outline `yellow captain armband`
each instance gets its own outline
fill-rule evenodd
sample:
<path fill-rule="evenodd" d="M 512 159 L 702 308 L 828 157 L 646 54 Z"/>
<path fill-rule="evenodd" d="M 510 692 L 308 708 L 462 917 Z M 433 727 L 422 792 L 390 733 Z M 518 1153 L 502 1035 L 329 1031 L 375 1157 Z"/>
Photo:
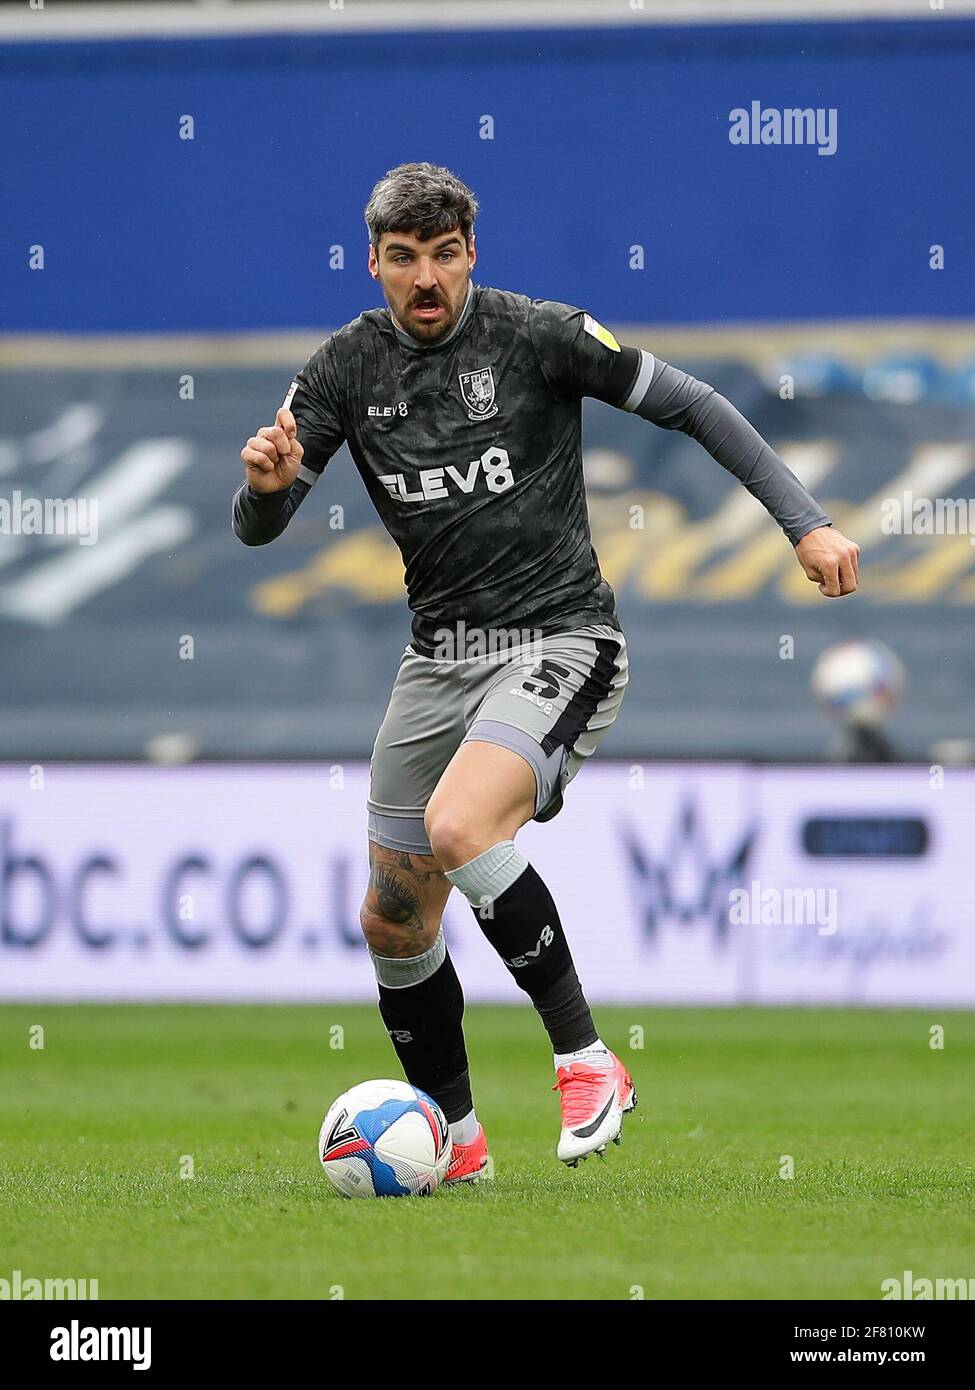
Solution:
<path fill-rule="evenodd" d="M 601 324 L 586 313 L 584 317 L 584 330 L 615 352 L 620 352 L 621 348 L 613 334 Z"/>

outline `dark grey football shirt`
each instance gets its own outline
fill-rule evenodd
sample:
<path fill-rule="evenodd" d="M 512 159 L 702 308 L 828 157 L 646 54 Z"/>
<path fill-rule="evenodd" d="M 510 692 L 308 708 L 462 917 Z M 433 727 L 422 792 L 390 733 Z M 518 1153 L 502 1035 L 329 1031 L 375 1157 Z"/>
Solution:
<path fill-rule="evenodd" d="M 731 404 L 711 387 L 635 348 L 623 346 L 586 312 L 568 305 L 472 284 L 459 321 L 445 340 L 428 346 L 417 343 L 395 325 L 387 308 L 370 310 L 328 336 L 298 374 L 284 403 L 293 411 L 305 456 L 297 480 L 285 491 L 261 496 L 245 484 L 234 497 L 233 530 L 247 544 L 264 544 L 279 535 L 344 440 L 377 511 L 403 557 L 415 648 L 427 656 L 442 648 L 444 630 L 525 629 L 550 633 L 600 621 L 619 626 L 613 592 L 601 574 L 590 536 L 582 469 L 582 397 L 591 396 L 692 435 L 766 505 L 793 541 L 829 520 L 789 469 Z"/>

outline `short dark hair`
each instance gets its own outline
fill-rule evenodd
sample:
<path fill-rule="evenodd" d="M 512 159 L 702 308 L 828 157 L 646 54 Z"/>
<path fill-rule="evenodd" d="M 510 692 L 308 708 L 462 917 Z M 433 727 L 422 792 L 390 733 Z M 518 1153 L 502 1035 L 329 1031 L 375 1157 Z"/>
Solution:
<path fill-rule="evenodd" d="M 405 163 L 389 171 L 374 187 L 364 212 L 371 244 L 377 248 L 383 232 L 396 231 L 414 233 L 423 241 L 450 231 L 459 226 L 466 243 L 470 242 L 479 205 L 472 191 L 447 168 L 424 162 Z"/>

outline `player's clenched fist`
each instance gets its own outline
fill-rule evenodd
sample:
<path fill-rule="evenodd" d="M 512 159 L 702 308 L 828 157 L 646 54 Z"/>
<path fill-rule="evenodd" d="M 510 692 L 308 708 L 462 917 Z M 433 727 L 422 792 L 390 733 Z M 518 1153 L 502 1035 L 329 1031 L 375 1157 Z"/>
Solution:
<path fill-rule="evenodd" d="M 297 476 L 303 455 L 303 447 L 297 439 L 295 417 L 288 408 L 282 407 L 277 411 L 275 425 L 258 429 L 257 434 L 249 438 L 240 455 L 246 466 L 247 481 L 255 492 L 270 493 L 288 488 Z"/>
<path fill-rule="evenodd" d="M 828 597 L 838 597 L 854 592 L 858 586 L 860 547 L 833 527 L 818 527 L 805 535 L 796 546 L 797 557 L 808 578 L 818 584 L 821 593 Z"/>

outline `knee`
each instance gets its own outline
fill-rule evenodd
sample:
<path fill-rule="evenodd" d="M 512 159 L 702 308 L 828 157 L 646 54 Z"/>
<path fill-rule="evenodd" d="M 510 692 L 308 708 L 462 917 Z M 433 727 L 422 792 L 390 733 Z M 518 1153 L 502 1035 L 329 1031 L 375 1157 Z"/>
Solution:
<path fill-rule="evenodd" d="M 405 924 L 385 916 L 367 896 L 360 909 L 359 920 L 362 932 L 368 945 L 376 955 L 388 958 L 405 958 L 422 954 L 432 946 L 437 934 L 437 929 L 415 923 Z"/>
<path fill-rule="evenodd" d="M 424 826 L 434 855 L 445 870 L 453 870 L 468 862 L 489 847 L 490 843 L 485 841 L 484 829 L 462 808 L 447 805 L 443 807 L 435 806 L 428 808 L 424 820 Z"/>

